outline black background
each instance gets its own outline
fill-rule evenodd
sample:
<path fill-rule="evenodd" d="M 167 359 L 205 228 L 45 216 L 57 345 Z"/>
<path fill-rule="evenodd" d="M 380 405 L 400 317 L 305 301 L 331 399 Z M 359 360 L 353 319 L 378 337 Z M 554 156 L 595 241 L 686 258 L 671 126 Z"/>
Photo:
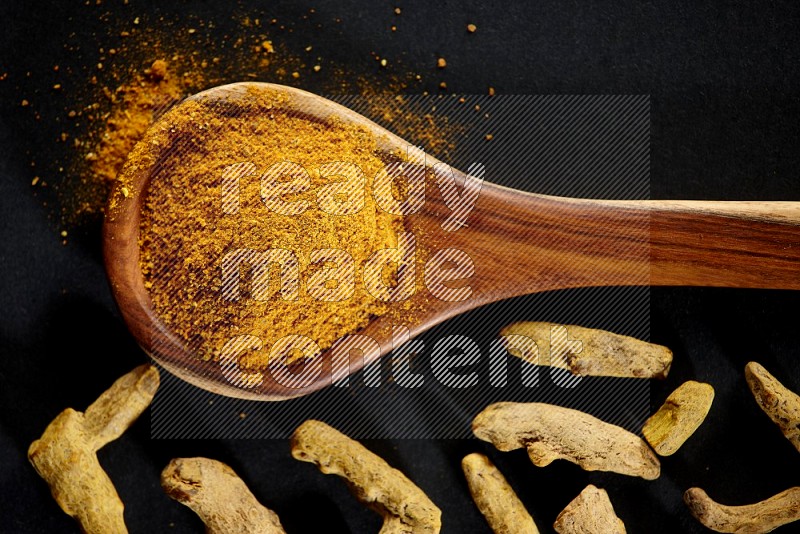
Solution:
<path fill-rule="evenodd" d="M 237 10 L 259 9 L 287 19 L 315 8 L 320 19 L 342 18 L 336 30 L 297 31 L 284 37 L 300 45 L 312 39 L 343 64 L 375 64 L 368 54 L 377 48 L 387 57 L 401 57 L 410 68 L 431 73 L 417 90 L 434 90 L 442 78 L 453 91 L 482 94 L 490 84 L 501 94 L 578 93 L 651 94 L 653 199 L 800 200 L 798 122 L 800 118 L 798 9 L 795 3 L 699 6 L 692 2 L 546 2 L 513 4 L 485 2 L 365 4 L 321 2 L 238 5 Z M 32 194 L 30 158 L 47 161 L 58 129 L 47 109 L 51 65 L 70 63 L 61 46 L 68 39 L 88 39 L 105 29 L 82 3 L 9 0 L 0 3 L 0 72 L 9 74 L 0 84 L 0 192 L 2 281 L 0 335 L 0 532 L 73 532 L 73 522 L 60 511 L 24 457 L 28 446 L 63 407 L 85 408 L 115 378 L 145 360 L 119 318 L 105 280 L 100 255 L 98 224 L 72 232 L 69 246 L 62 246 L 52 208 Z M 534 469 L 522 452 L 500 454 L 477 440 L 431 441 L 414 440 L 368 441 L 367 445 L 416 481 L 443 510 L 444 532 L 484 532 L 488 529 L 469 498 L 459 467 L 460 458 L 470 451 L 487 451 L 515 487 L 545 533 L 559 510 L 590 481 L 606 488 L 630 532 L 702 532 L 680 501 L 684 489 L 699 485 L 723 503 L 742 504 L 762 499 L 800 482 L 797 454 L 753 402 L 743 379 L 743 364 L 756 358 L 794 390 L 800 390 L 800 352 L 796 338 L 800 298 L 793 292 L 690 288 L 655 288 L 652 293 L 652 341 L 672 347 L 676 359 L 669 380 L 652 385 L 653 407 L 684 380 L 692 378 L 712 383 L 718 394 L 709 420 L 677 455 L 662 460 L 662 478 L 650 483 L 614 475 L 584 473 L 570 464 Z M 130 532 L 200 532 L 202 526 L 189 510 L 168 499 L 159 489 L 158 474 L 171 457 L 201 455 L 226 461 L 246 480 L 260 500 L 278 512 L 288 532 L 376 532 L 380 519 L 352 499 L 342 483 L 290 458 L 287 441 L 151 440 L 146 416 L 123 437 L 98 454 L 123 499 Z M 222 2 L 135 2 L 107 9 L 129 18 L 143 13 L 196 14 L 210 20 L 227 18 L 232 7 Z M 42 90 L 42 121 L 34 123 L 18 103 L 35 89 Z M 446 73 L 435 73 L 432 66 L 440 54 L 448 59 Z M 467 37 L 465 24 L 476 23 L 479 31 Z M 396 4 L 404 10 L 399 18 L 392 12 Z M 398 24 L 398 33 L 388 34 L 389 25 Z"/>

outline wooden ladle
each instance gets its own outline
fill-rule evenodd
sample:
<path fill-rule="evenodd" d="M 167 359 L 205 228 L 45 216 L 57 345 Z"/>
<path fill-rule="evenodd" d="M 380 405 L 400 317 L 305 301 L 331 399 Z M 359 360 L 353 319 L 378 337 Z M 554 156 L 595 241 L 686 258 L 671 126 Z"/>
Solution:
<path fill-rule="evenodd" d="M 267 371 L 260 385 L 244 388 L 233 384 L 216 362 L 202 361 L 188 350 L 185 343 L 167 329 L 154 311 L 139 263 L 139 233 L 142 204 L 151 183 L 152 168 L 129 168 L 125 171 L 134 191 L 141 192 L 128 198 L 116 191 L 116 205 L 109 210 L 104 224 L 104 257 L 111 286 L 126 323 L 144 350 L 175 375 L 212 392 L 248 399 L 279 400 L 306 395 L 352 373 L 392 350 L 392 326 L 400 320 L 412 337 L 453 316 L 488 303 L 521 295 L 560 289 L 599 286 L 712 286 L 723 287 L 800 289 L 800 202 L 621 201 L 569 199 L 532 194 L 484 183 L 475 206 L 469 214 L 466 225 L 452 232 L 442 228 L 442 223 L 451 212 L 438 192 L 427 193 L 424 208 L 405 219 L 406 230 L 424 238 L 427 249 L 457 248 L 467 253 L 474 263 L 474 274 L 469 280 L 471 297 L 458 303 L 441 300 L 422 290 L 411 297 L 413 313 L 404 314 L 397 303 L 395 312 L 374 319 L 359 333 L 370 337 L 379 343 L 380 350 L 347 352 L 344 366 L 329 350 L 310 362 L 282 367 L 277 375 Z M 293 88 L 271 84 L 241 83 L 217 87 L 193 96 L 189 99 L 224 105 L 229 110 L 247 102 L 249 91 L 263 89 L 282 92 L 286 97 L 285 111 L 325 123 L 333 117 L 362 126 L 373 132 L 381 152 L 406 151 L 409 143 L 355 112 L 319 96 Z M 170 147 L 156 146 L 150 148 L 154 162 Z M 287 371 L 303 379 L 290 383 L 284 379 Z M 454 170 L 461 184 L 464 174 Z M 427 164 L 438 163 L 430 157 Z"/>

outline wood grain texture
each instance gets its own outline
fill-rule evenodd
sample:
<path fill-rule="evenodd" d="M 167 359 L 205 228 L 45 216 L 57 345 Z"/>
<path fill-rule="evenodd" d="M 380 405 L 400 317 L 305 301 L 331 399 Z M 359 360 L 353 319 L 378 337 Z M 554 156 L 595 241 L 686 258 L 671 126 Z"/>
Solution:
<path fill-rule="evenodd" d="M 485 183 L 465 226 L 451 233 L 442 229 L 441 224 L 450 211 L 435 188 L 428 189 L 423 210 L 406 218 L 405 227 L 418 238 L 418 270 L 435 250 L 458 247 L 472 258 L 476 271 L 469 281 L 472 291 L 471 299 L 461 302 L 444 302 L 424 290 L 417 292 L 406 306 L 396 306 L 390 313 L 374 320 L 360 333 L 378 340 L 382 352 L 364 358 L 352 351 L 348 365 L 335 376 L 347 376 L 392 349 L 392 324 L 405 324 L 411 337 L 464 311 L 501 299 L 538 292 L 578 287 L 668 285 L 800 289 L 800 203 L 784 202 L 620 201 L 568 199 L 531 194 Z M 104 224 L 104 256 L 111 287 L 128 326 L 142 347 L 169 371 L 190 382 L 217 393 L 244 398 L 279 400 L 308 394 L 332 383 L 333 369 L 329 350 L 306 370 L 310 379 L 300 386 L 285 387 L 270 370 L 261 386 L 244 390 L 229 383 L 216 363 L 197 360 L 154 314 L 139 265 L 138 241 L 141 205 L 150 183 L 151 170 L 168 147 L 147 142 L 150 132 L 135 149 L 145 165 L 126 165 L 123 174 L 135 194 L 126 198 L 117 190 Z M 284 92 L 288 98 L 285 112 L 324 122 L 332 117 L 365 127 L 374 133 L 380 149 L 388 153 L 404 152 L 410 144 L 351 110 L 305 91 L 271 84 L 243 83 L 213 88 L 190 98 L 211 103 L 224 102 L 229 110 L 247 99 L 252 88 Z M 427 165 L 440 163 L 428 156 Z"/>

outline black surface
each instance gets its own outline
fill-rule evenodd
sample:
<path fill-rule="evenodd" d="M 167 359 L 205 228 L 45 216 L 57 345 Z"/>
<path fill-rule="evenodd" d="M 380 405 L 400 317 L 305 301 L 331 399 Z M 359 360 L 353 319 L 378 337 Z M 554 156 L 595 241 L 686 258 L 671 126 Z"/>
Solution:
<path fill-rule="evenodd" d="M 377 48 L 385 57 L 402 57 L 409 68 L 430 73 L 419 89 L 434 90 L 442 78 L 451 90 L 482 94 L 490 84 L 501 93 L 642 93 L 652 95 L 652 198 L 800 200 L 798 122 L 800 116 L 797 8 L 794 2 L 699 8 L 694 2 L 500 3 L 484 2 L 402 3 L 403 14 L 397 19 L 392 5 L 316 2 L 308 4 L 266 3 L 258 8 L 286 19 L 315 8 L 320 19 L 342 18 L 341 31 L 297 32 L 282 37 L 299 45 L 310 39 L 357 67 L 375 64 L 368 54 Z M 100 257 L 98 225 L 71 232 L 69 246 L 62 246 L 52 208 L 33 195 L 29 153 L 41 162 L 55 156 L 52 139 L 58 135 L 57 100 L 46 93 L 53 82 L 52 65 L 77 61 L 62 48 L 68 38 L 91 45 L 105 28 L 82 2 L 47 3 L 6 0 L 0 4 L 0 74 L 9 73 L 0 84 L 0 194 L 2 269 L 0 339 L 0 532 L 72 532 L 75 525 L 55 506 L 46 487 L 25 460 L 25 450 L 61 408 L 84 408 L 113 379 L 144 360 L 119 318 L 105 280 Z M 460 457 L 471 451 L 486 451 L 510 479 L 546 533 L 559 510 L 589 481 L 606 487 L 630 532 L 702 532 L 681 503 L 682 491 L 697 484 L 722 501 L 734 504 L 757 501 L 800 482 L 797 453 L 755 405 L 743 381 L 743 365 L 756 358 L 789 386 L 800 391 L 800 352 L 796 338 L 800 297 L 792 292 L 712 289 L 660 288 L 652 291 L 652 340 L 673 348 L 676 361 L 668 381 L 652 385 L 653 404 L 689 377 L 712 383 L 718 393 L 710 419 L 676 456 L 662 460 L 663 476 L 653 484 L 613 475 L 583 473 L 570 464 L 535 469 L 521 452 L 500 454 L 479 441 L 371 441 L 366 444 L 418 482 L 444 511 L 445 532 L 486 532 L 486 526 L 468 497 L 459 466 Z M 174 456 L 204 455 L 227 461 L 243 476 L 258 497 L 279 513 L 288 532 L 375 532 L 380 519 L 359 505 L 340 482 L 290 458 L 287 441 L 151 441 L 146 416 L 124 437 L 101 451 L 100 458 L 126 504 L 126 519 L 132 532 L 200 532 L 201 525 L 191 512 L 165 497 L 158 486 L 158 472 Z M 220 2 L 133 2 L 117 11 L 124 17 L 158 13 L 226 20 L 232 9 Z M 36 89 L 54 104 L 36 123 L 18 103 Z M 432 67 L 438 54 L 448 58 L 446 73 L 435 73 Z M 472 21 L 479 31 L 468 38 L 463 27 Z M 400 31 L 390 35 L 387 26 L 397 23 Z"/>

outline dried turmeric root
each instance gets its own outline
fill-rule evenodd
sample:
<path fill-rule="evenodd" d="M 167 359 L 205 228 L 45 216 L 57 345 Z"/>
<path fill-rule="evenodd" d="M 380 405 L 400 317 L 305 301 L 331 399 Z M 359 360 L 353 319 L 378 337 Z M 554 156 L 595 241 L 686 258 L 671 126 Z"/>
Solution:
<path fill-rule="evenodd" d="M 151 402 L 159 384 L 159 375 L 157 369 L 150 365 L 142 365 L 120 378 L 91 405 L 82 413 L 69 408 L 60 413 L 48 426 L 40 439 L 33 442 L 28 450 L 28 458 L 38 473 L 49 484 L 53 496 L 63 511 L 78 521 L 83 532 L 90 534 L 115 534 L 128 532 L 123 517 L 124 506 L 108 476 L 98 462 L 96 452 L 105 445 L 121 436 L 147 407 Z"/>
<path fill-rule="evenodd" d="M 495 534 L 538 534 L 539 532 L 532 518 L 503 475 L 485 455 L 474 453 L 465 457 L 462 461 L 462 466 L 473 499 Z"/>
<path fill-rule="evenodd" d="M 588 471 L 609 471 L 650 480 L 656 479 L 660 474 L 660 464 L 657 457 L 642 439 L 620 427 L 602 421 L 586 413 L 571 409 L 543 403 L 517 403 L 503 402 L 490 405 L 473 420 L 472 429 L 477 438 L 493 443 L 500 451 L 509 451 L 525 447 L 531 460 L 536 466 L 545 467 L 557 459 L 564 459 L 576 464 Z"/>
<path fill-rule="evenodd" d="M 558 534 L 625 534 L 626 530 L 623 522 L 617 517 L 606 491 L 590 484 L 558 515 L 553 527 Z"/>
<path fill-rule="evenodd" d="M 757 402 L 761 408 L 780 429 L 784 435 L 800 453 L 800 397 L 784 386 L 761 365 L 755 362 L 749 362 L 745 369 L 746 380 Z"/>
<path fill-rule="evenodd" d="M 172 498 L 192 509 L 205 523 L 208 534 L 285 534 L 277 514 L 260 504 L 246 485 L 229 466 L 221 462 L 205 458 L 188 458 L 184 459 L 173 459 L 161 474 L 161 485 L 165 492 Z"/>
<path fill-rule="evenodd" d="M 690 488 L 684 495 L 684 500 L 692 513 L 698 521 L 711 530 L 726 533 L 758 534 L 770 532 L 779 527 L 795 521 L 800 520 L 800 487 L 794 487 L 756 504 L 740 506 L 730 506 L 722 505 L 714 501 L 701 488 Z"/>
<path fill-rule="evenodd" d="M 391 467 L 382 459 L 357 442 L 320 421 L 308 420 L 296 429 L 291 440 L 292 456 L 298 460 L 315 463 L 324 474 L 335 474 L 345 478 L 351 490 L 359 500 L 382 515 L 384 519 L 380 534 L 437 534 L 441 527 L 441 512 L 420 489 L 401 472 Z"/>
<path fill-rule="evenodd" d="M 509 353 L 532 363 L 565 369 L 578 376 L 597 376 L 643 378 L 666 378 L 672 362 L 672 353 L 668 348 L 629 337 L 605 331 L 574 326 L 563 326 L 545 322 L 519 322 L 510 325 L 501 330 L 501 335 L 506 337 L 514 335 L 523 336 L 534 341 L 541 352 L 550 356 L 546 359 L 540 355 L 538 361 L 530 361 L 523 352 L 516 348 L 512 338 L 505 340 Z M 560 339 L 566 340 L 567 336 L 570 340 L 579 341 L 580 351 L 573 350 L 572 343 L 555 343 Z"/>
<path fill-rule="evenodd" d="M 642 432 L 645 438 L 657 453 L 662 456 L 668 456 L 674 454 L 697 429 L 705 419 L 711 407 L 714 397 L 714 388 L 708 384 L 691 381 L 687 381 L 670 394 L 660 409 L 645 422 Z"/>

